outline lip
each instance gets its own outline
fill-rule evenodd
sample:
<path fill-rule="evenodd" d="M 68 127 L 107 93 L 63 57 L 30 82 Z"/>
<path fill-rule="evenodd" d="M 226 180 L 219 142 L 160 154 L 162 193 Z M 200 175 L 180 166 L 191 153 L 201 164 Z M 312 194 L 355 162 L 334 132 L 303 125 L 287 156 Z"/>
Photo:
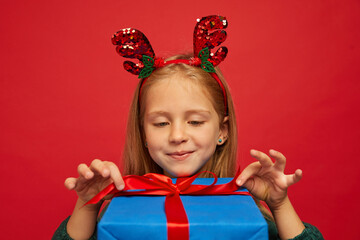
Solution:
<path fill-rule="evenodd" d="M 176 152 L 168 153 L 167 155 L 176 160 L 181 161 L 185 160 L 195 151 L 179 151 L 181 152 Z"/>

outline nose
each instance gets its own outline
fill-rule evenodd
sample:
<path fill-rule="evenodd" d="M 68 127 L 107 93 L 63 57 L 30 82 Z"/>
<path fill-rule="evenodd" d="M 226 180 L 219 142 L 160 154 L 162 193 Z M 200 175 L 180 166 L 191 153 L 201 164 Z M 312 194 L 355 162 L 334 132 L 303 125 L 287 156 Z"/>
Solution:
<path fill-rule="evenodd" d="M 186 132 L 186 128 L 185 124 L 177 123 L 175 123 L 171 125 L 171 131 L 169 136 L 169 140 L 171 143 L 178 144 L 188 141 L 188 136 Z"/>

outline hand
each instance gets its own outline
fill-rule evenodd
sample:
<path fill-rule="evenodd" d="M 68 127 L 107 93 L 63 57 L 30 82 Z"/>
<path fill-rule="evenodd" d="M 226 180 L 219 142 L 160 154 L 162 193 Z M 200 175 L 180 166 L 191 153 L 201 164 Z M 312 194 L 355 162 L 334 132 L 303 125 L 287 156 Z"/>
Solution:
<path fill-rule="evenodd" d="M 77 178 L 70 177 L 65 180 L 65 186 L 70 190 L 75 190 L 80 200 L 85 203 L 95 196 L 98 193 L 108 185 L 113 182 L 114 182 L 118 190 L 124 189 L 124 182 L 122 178 L 121 174 L 118 168 L 114 163 L 106 161 L 96 159 L 91 162 L 90 167 L 85 164 L 79 164 L 78 169 L 79 177 Z"/>
<path fill-rule="evenodd" d="M 286 159 L 283 154 L 274 150 L 269 151 L 270 156 L 275 159 L 275 164 L 269 156 L 262 152 L 255 150 L 250 151 L 251 156 L 259 161 L 252 163 L 245 168 L 239 176 L 236 181 L 238 185 L 247 188 L 252 195 L 257 199 L 265 201 L 272 211 L 280 207 L 287 198 L 287 188 L 300 180 L 302 176 L 302 171 L 299 169 L 293 174 L 288 175 L 284 174 Z"/>

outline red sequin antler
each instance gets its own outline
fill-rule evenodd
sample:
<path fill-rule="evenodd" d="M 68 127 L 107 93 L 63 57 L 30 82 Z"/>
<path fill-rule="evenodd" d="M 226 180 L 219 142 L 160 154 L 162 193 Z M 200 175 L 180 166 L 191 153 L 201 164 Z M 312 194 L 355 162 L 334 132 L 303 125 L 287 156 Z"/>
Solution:
<path fill-rule="evenodd" d="M 123 64 L 125 69 L 131 73 L 137 75 L 139 75 L 141 71 L 144 67 L 143 60 L 143 55 L 153 58 L 156 56 L 148 40 L 144 34 L 140 31 L 132 28 L 125 28 L 115 33 L 112 38 L 112 44 L 117 45 L 116 50 L 120 55 L 126 58 L 135 58 L 139 60 L 139 63 L 135 63 L 130 61 L 125 61 Z"/>
<path fill-rule="evenodd" d="M 199 53 L 202 49 L 207 48 L 210 50 L 224 42 L 226 38 L 226 31 L 218 29 L 225 29 L 228 24 L 226 18 L 221 16 L 215 15 L 204 17 L 198 20 L 198 22 L 195 27 L 193 39 L 194 49 L 194 56 L 197 57 Z M 226 47 L 223 46 L 218 49 L 215 54 L 211 52 L 208 60 L 215 66 L 216 66 L 225 59 L 228 51 Z M 209 31 L 214 31 L 212 30 L 216 30 L 210 34 Z"/>

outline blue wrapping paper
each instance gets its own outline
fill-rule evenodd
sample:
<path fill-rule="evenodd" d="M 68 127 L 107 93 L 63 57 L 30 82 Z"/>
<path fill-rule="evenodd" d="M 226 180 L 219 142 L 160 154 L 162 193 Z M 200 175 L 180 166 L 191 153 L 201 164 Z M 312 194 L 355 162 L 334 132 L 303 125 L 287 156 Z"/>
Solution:
<path fill-rule="evenodd" d="M 205 239 L 223 240 L 232 239 L 260 240 L 268 238 L 267 224 L 260 211 L 251 197 L 242 195 L 226 195 L 196 196 L 180 195 L 189 220 L 189 226 L 190 240 Z M 165 196 L 121 196 L 113 198 L 102 218 L 98 225 L 98 239 L 103 240 L 125 239 L 130 240 L 146 239 L 167 240 L 167 222 L 164 208 Z M 213 182 L 213 178 L 197 178 L 192 184 L 198 184 L 209 185 Z M 230 178 L 219 178 L 217 184 L 223 184 L 233 180 Z M 239 191 L 247 191 L 243 189 Z"/>

